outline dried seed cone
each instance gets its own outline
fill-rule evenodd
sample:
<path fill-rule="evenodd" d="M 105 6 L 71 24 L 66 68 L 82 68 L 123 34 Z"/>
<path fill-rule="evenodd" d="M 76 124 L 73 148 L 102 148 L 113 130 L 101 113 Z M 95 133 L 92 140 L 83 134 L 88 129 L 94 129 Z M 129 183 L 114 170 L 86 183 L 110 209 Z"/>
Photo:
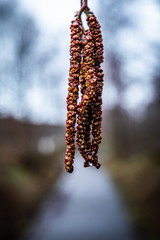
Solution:
<path fill-rule="evenodd" d="M 70 55 L 70 69 L 68 81 L 68 86 L 67 107 L 67 111 L 68 109 L 66 124 L 66 143 L 67 147 L 65 161 L 64 159 L 66 171 L 70 173 L 73 171 L 73 166 L 75 151 L 75 128 L 77 109 L 77 103 L 79 87 L 80 64 L 81 60 L 81 51 L 82 43 L 81 45 L 82 28 L 81 23 L 79 19 L 75 19 L 71 24 L 71 34 Z"/>

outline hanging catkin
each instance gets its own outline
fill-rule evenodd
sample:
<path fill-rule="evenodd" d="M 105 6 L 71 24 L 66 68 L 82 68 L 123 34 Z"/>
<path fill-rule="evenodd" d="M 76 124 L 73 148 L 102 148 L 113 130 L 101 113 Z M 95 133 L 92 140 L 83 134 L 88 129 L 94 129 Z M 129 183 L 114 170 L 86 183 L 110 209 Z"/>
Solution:
<path fill-rule="evenodd" d="M 81 66 L 83 74 L 81 76 L 84 80 L 85 83 L 85 88 L 83 92 L 81 97 L 81 101 L 79 104 L 78 115 L 77 136 L 77 140 L 78 148 L 81 154 L 84 158 L 85 159 L 84 166 L 87 167 L 92 161 L 92 155 L 91 146 L 90 135 L 92 116 L 91 110 L 93 103 L 95 95 L 95 85 L 97 81 L 95 69 L 95 63 L 93 57 L 94 51 L 94 47 L 93 38 L 89 30 L 88 30 L 84 32 L 83 51 L 83 63 Z M 81 88 L 84 88 L 84 86 L 81 86 Z"/>
<path fill-rule="evenodd" d="M 101 136 L 102 108 L 102 98 L 103 78 L 103 71 L 100 66 L 100 65 L 103 61 L 103 50 L 102 37 L 100 29 L 100 25 L 97 20 L 94 14 L 93 13 L 89 15 L 88 14 L 87 20 L 94 42 L 95 49 L 94 54 L 95 65 L 95 69 L 97 80 L 97 82 L 95 92 L 95 96 L 94 103 L 92 106 L 92 120 L 93 118 L 92 125 L 92 134 L 93 136 L 92 145 L 93 163 L 94 161 L 96 165 L 97 160 L 98 160 L 97 156 L 99 145 L 101 142 Z"/>
<path fill-rule="evenodd" d="M 84 159 L 84 168 L 93 165 L 98 169 L 100 165 L 97 157 L 99 145 L 101 141 L 102 104 L 103 75 L 103 72 L 100 65 L 103 61 L 103 48 L 102 37 L 99 24 L 94 14 L 90 12 L 86 4 L 80 11 L 77 17 L 71 24 L 71 34 L 70 57 L 70 68 L 68 82 L 67 111 L 68 109 L 66 124 L 66 143 L 67 147 L 66 151 L 65 164 L 66 171 L 70 173 L 73 171 L 73 166 L 75 151 L 75 136 L 78 149 Z M 89 28 L 88 30 L 84 30 L 80 16 L 83 10 L 87 15 L 87 21 Z M 77 104 L 79 86 L 80 84 L 81 99 L 78 105 Z M 76 119 L 77 121 L 77 127 L 76 124 Z"/>
<path fill-rule="evenodd" d="M 68 81 L 69 81 L 68 86 L 67 106 L 68 114 L 67 112 L 66 129 L 66 143 L 67 147 L 65 161 L 65 167 L 67 171 L 71 173 L 73 170 L 73 164 L 75 152 L 75 128 L 77 109 L 77 104 L 79 85 L 80 64 L 81 60 L 81 44 L 82 28 L 81 23 L 79 19 L 77 19 L 71 22 L 71 33 L 70 60 L 70 69 Z"/>

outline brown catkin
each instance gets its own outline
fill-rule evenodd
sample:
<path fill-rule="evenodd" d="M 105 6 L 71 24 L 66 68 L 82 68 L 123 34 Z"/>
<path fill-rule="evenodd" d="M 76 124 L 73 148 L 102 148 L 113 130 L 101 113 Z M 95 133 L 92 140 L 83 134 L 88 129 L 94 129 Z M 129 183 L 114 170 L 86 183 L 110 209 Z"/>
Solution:
<path fill-rule="evenodd" d="M 92 110 L 92 119 L 93 117 L 92 126 L 92 133 L 93 137 L 92 144 L 92 151 L 94 162 L 97 162 L 98 157 L 97 156 L 99 145 L 101 142 L 102 137 L 101 134 L 102 123 L 101 125 L 102 119 L 102 99 L 103 79 L 103 70 L 102 70 L 100 65 L 103 61 L 103 45 L 102 41 L 103 41 L 99 23 L 98 22 L 94 14 L 93 13 L 89 15 L 88 14 L 87 20 L 89 27 L 90 31 L 91 31 L 94 42 L 95 48 L 94 54 L 95 64 L 95 68 L 97 79 L 96 95 Z"/>
<path fill-rule="evenodd" d="M 68 112 L 67 114 L 66 127 L 66 143 L 67 147 L 65 161 L 64 159 L 65 164 L 66 172 L 67 170 L 70 174 L 73 170 L 73 164 L 75 152 L 75 128 L 77 109 L 77 105 L 79 82 L 80 67 L 81 57 L 81 44 L 82 28 L 81 23 L 79 19 L 77 19 L 71 22 L 71 33 L 70 58 L 70 70 L 69 74 L 68 85 L 67 108 Z"/>
<path fill-rule="evenodd" d="M 80 18 L 77 17 L 71 24 L 70 66 L 68 82 L 67 110 L 66 131 L 66 143 L 67 147 L 66 151 L 65 164 L 66 171 L 70 173 L 73 171 L 73 166 L 75 151 L 75 133 L 76 135 L 76 141 L 80 152 L 85 161 L 84 163 L 84 167 L 89 167 L 92 163 L 97 169 L 101 166 L 98 160 L 98 149 L 101 142 L 102 112 L 102 100 L 103 78 L 103 71 L 100 65 L 103 61 L 103 46 L 100 26 L 94 14 L 86 11 L 89 29 L 84 31 L 81 22 Z M 81 100 L 77 106 L 77 103 L 79 89 L 79 85 L 80 83 Z M 77 119 L 77 127 L 75 127 L 76 123 L 76 117 Z"/>
<path fill-rule="evenodd" d="M 92 119 L 92 109 L 94 105 L 96 100 L 96 96 L 97 78 L 95 68 L 95 59 L 93 58 L 94 52 L 94 47 L 95 47 L 92 34 L 88 29 L 84 34 L 83 53 L 83 62 L 82 69 L 83 73 L 84 73 L 82 77 L 85 79 L 85 91 L 82 91 L 82 97 L 81 101 L 79 105 L 78 119 L 77 134 L 77 142 L 79 150 L 85 160 L 84 165 L 84 167 L 88 167 L 90 162 L 91 163 L 98 168 L 100 167 L 100 164 L 98 163 L 98 159 L 93 158 L 90 135 Z M 80 87 L 84 89 L 84 85 Z"/>
<path fill-rule="evenodd" d="M 85 160 L 84 166 L 87 167 L 92 160 L 91 143 L 90 139 L 90 135 L 91 115 L 91 105 L 93 101 L 94 90 L 94 86 L 91 83 L 95 77 L 94 65 L 94 61 L 92 57 L 94 50 L 94 46 L 92 37 L 90 33 L 91 32 L 87 30 L 84 34 L 83 45 L 83 61 L 81 65 L 81 73 L 82 71 L 80 83 L 81 81 L 81 88 L 81 102 L 79 103 L 77 131 L 77 142 L 78 148 L 81 154 Z"/>

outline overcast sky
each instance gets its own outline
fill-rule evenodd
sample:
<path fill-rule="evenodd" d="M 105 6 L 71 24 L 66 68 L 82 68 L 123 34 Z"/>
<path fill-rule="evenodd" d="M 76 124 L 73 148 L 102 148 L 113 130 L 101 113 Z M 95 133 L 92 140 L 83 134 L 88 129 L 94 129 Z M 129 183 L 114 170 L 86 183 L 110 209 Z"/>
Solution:
<path fill-rule="evenodd" d="M 160 14 L 155 0 L 145 0 L 137 1 L 139 0 L 132 2 L 127 6 L 126 11 L 129 16 L 133 16 L 134 25 L 134 29 L 125 29 L 120 31 L 118 38 L 119 50 L 126 53 L 127 64 L 125 66 L 125 71 L 129 79 L 140 79 L 139 84 L 131 84 L 124 97 L 126 109 L 135 109 L 140 106 L 147 103 L 152 98 L 152 94 L 150 82 L 150 77 L 152 73 L 152 67 L 154 64 L 155 58 L 150 48 L 151 43 L 159 42 L 160 36 Z M 65 100 L 67 93 L 67 82 L 69 66 L 70 23 L 74 16 L 76 11 L 80 9 L 80 1 L 76 0 L 69 0 L 71 1 L 61 0 L 57 1 L 53 0 L 19 0 L 21 8 L 31 14 L 35 20 L 43 36 L 51 41 L 55 41 L 60 50 L 59 53 L 55 70 L 63 72 L 60 88 L 61 98 L 64 103 L 63 107 L 59 110 L 59 114 L 55 114 L 57 111 L 56 107 L 51 110 L 42 90 L 35 85 L 28 91 L 28 101 L 35 114 L 34 117 L 43 121 L 54 122 L 64 122 L 66 115 L 66 107 Z M 106 83 L 103 91 L 104 105 L 110 107 L 116 102 L 116 94 L 113 88 Z M 92 1 L 88 1 L 91 10 L 98 16 L 98 4 L 100 1 L 96 0 Z M 142 80 L 146 79 L 146 85 Z M 102 33 L 103 31 L 103 22 L 102 24 Z"/>
<path fill-rule="evenodd" d="M 33 120 L 52 122 L 58 122 L 65 123 L 66 115 L 66 100 L 68 84 L 69 63 L 70 33 L 70 26 L 71 22 L 74 18 L 75 14 L 80 8 L 80 1 L 72 0 L 68 1 L 64 0 L 59 1 L 51 0 L 22 0 L 24 1 L 19 0 L 20 6 L 23 10 L 32 15 L 41 32 L 42 44 L 45 44 L 45 38 L 47 43 L 53 45 L 54 41 L 58 49 L 58 55 L 56 55 L 56 62 L 53 62 L 53 68 L 55 68 L 56 72 L 61 74 L 60 89 L 59 93 L 61 96 L 61 101 L 62 103 L 57 110 L 57 106 L 53 106 L 52 102 L 46 97 L 46 93 L 43 88 L 43 86 L 38 86 L 37 83 L 33 84 L 32 88 L 29 89 L 27 97 L 28 103 L 33 111 Z M 95 1 L 90 1 L 90 7 L 96 15 L 98 13 L 97 0 L 93 0 Z"/>

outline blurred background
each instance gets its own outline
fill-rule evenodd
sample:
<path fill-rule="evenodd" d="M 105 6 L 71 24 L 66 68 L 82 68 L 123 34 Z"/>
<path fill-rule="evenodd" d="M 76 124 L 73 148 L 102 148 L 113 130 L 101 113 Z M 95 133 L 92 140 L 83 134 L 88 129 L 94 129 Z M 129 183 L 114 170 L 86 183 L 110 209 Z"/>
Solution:
<path fill-rule="evenodd" d="M 76 155 L 75 172 L 70 175 L 65 173 L 63 164 L 65 153 L 65 134 L 66 104 L 69 64 L 70 23 L 76 13 L 80 8 L 80 1 L 30 0 L 0 0 L 0 164 L 0 240 L 13 239 L 39 240 L 62 239 L 86 240 L 94 239 L 107 240 L 136 239 L 160 240 L 160 75 L 160 0 L 137 0 L 133 1 L 125 0 L 100 0 L 88 1 L 88 6 L 96 15 L 102 27 L 105 60 L 102 66 L 105 74 L 103 96 L 103 140 L 100 147 L 99 159 L 102 164 L 101 170 L 83 169 L 81 156 Z M 85 15 L 82 19 L 85 23 Z"/>

